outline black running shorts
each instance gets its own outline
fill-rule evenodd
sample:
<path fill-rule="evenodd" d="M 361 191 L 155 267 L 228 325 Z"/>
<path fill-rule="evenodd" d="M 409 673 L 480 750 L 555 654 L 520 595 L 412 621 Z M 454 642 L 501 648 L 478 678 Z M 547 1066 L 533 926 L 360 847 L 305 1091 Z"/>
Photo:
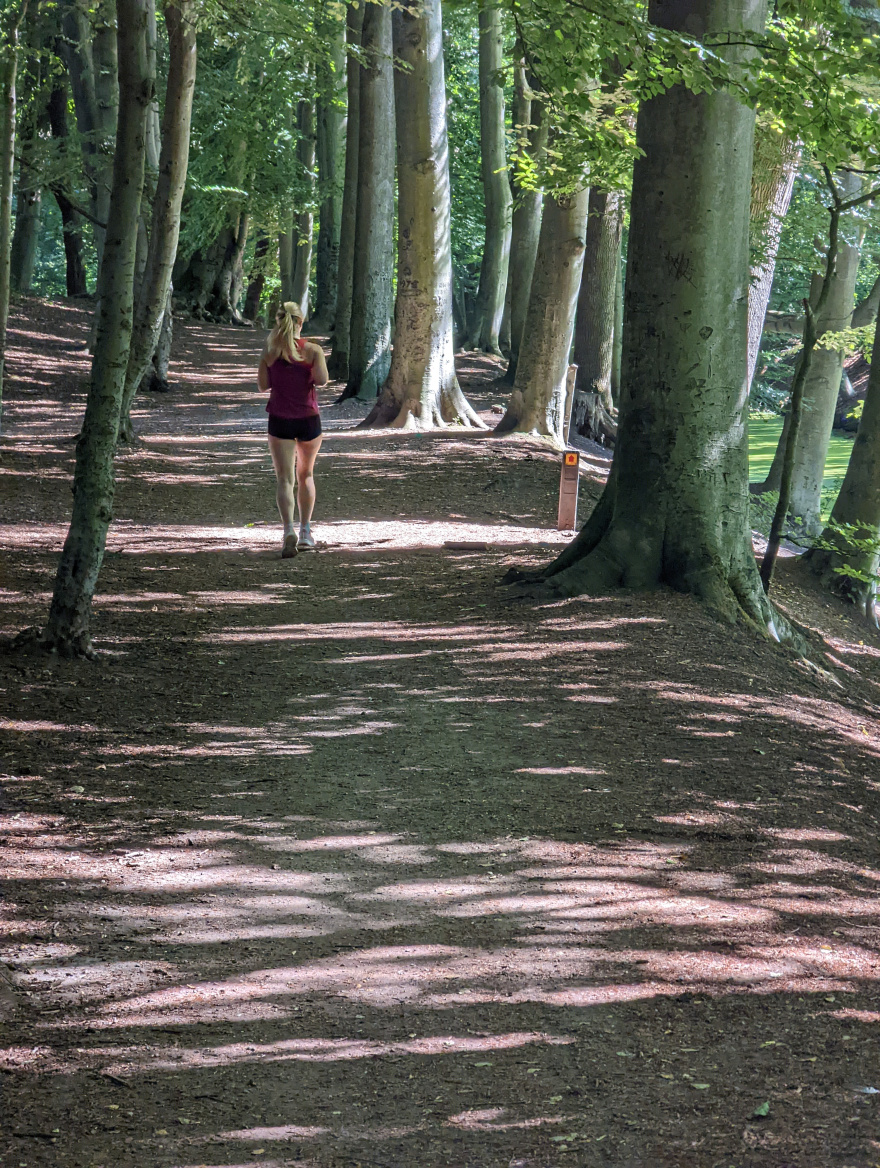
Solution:
<path fill-rule="evenodd" d="M 296 419 L 285 418 L 270 414 L 268 420 L 268 435 L 285 440 L 313 441 L 322 434 L 321 420 L 319 414 Z"/>

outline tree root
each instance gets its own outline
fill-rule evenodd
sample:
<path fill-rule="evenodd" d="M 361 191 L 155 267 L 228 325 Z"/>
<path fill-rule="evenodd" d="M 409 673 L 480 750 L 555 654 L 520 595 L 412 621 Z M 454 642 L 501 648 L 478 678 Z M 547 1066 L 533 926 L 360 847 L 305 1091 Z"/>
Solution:
<path fill-rule="evenodd" d="M 83 659 L 94 661 L 97 657 L 91 638 L 86 632 L 70 638 L 50 638 L 47 631 L 31 625 L 6 641 L 3 647 L 8 653 L 31 653 L 50 654 L 69 659 Z"/>

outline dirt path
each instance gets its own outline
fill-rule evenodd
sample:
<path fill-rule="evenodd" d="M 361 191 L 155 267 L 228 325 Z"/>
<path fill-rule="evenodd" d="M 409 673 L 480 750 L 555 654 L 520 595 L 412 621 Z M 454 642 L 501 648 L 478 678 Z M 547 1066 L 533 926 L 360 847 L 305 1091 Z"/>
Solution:
<path fill-rule="evenodd" d="M 806 620 L 832 630 L 842 689 L 769 646 L 728 630 L 680 596 L 618 596 L 551 605 L 511 600 L 495 584 L 510 563 L 543 562 L 563 538 L 552 530 L 558 462 L 536 445 L 463 436 L 423 437 L 352 432 L 356 409 L 325 410 L 329 435 L 319 465 L 318 552 L 281 562 L 261 401 L 250 389 L 258 337 L 237 330 L 188 327 L 179 345 L 175 392 L 143 402 L 137 421 L 144 443 L 121 458 L 117 514 L 96 606 L 97 664 L 0 655 L 5 897 L 0 917 L 1 1163 L 16 1168 L 337 1167 L 865 1168 L 880 1163 L 878 812 L 880 805 L 880 644 L 856 624 L 783 580 L 783 594 Z M 86 334 L 82 310 L 31 304 L 16 320 L 0 462 L 3 636 L 43 620 L 69 504 L 69 477 L 88 361 L 69 346 Z M 464 365 L 474 400 L 491 417 L 491 367 Z M 595 458 L 587 488 L 597 494 L 604 463 Z"/>

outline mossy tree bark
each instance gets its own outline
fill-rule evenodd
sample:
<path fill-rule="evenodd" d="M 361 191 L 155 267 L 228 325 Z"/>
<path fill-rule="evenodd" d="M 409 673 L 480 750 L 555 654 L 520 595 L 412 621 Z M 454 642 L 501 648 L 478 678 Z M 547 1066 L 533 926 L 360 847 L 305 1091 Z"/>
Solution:
<path fill-rule="evenodd" d="M 505 115 L 503 81 L 503 32 L 500 9 L 494 0 L 479 0 L 479 64 L 481 165 L 485 210 L 485 236 L 479 283 L 470 342 L 472 348 L 500 355 L 499 336 L 504 307 L 510 247 L 512 198 L 507 168 Z"/>
<path fill-rule="evenodd" d="M 445 426 L 451 422 L 482 427 L 482 423 L 464 398 L 457 380 L 453 352 L 451 216 L 441 0 L 404 0 L 402 7 L 393 13 L 393 46 L 396 59 L 404 66 L 394 74 L 397 136 L 398 210 L 398 259 L 394 346 L 388 378 L 374 407 L 362 425 L 427 430 Z"/>
<path fill-rule="evenodd" d="M 538 248 L 514 385 L 506 412 L 494 432 L 499 435 L 515 432 L 535 433 L 548 436 L 559 446 L 564 442 L 563 426 L 565 384 L 584 255 L 589 192 L 587 188 L 570 195 L 545 194 Z"/>
<path fill-rule="evenodd" d="M 337 380 L 346 380 L 348 376 L 353 273 L 357 214 L 359 169 L 359 122 L 361 67 L 353 50 L 360 46 L 364 13 L 363 4 L 348 3 L 346 18 L 346 43 L 348 47 L 346 70 L 347 113 L 346 118 L 344 178 L 341 211 L 338 280 L 332 349 L 328 365 L 330 376 Z"/>
<path fill-rule="evenodd" d="M 90 628 L 91 602 L 104 554 L 107 530 L 111 519 L 115 484 L 113 464 L 128 359 L 133 313 L 136 231 L 143 183 L 146 115 L 153 97 L 154 78 L 149 71 L 147 45 L 147 0 L 117 0 L 120 99 L 110 211 L 99 278 L 98 326 L 86 412 L 77 446 L 72 519 L 59 563 L 44 639 L 46 646 L 64 655 L 92 655 Z"/>
<path fill-rule="evenodd" d="M 0 20 L 0 411 L 2 406 L 10 291 L 10 265 L 12 222 L 12 198 L 15 162 L 17 101 L 16 87 L 19 51 L 19 30 L 27 10 L 27 0 L 23 0 L 20 4 L 4 14 Z"/>
<path fill-rule="evenodd" d="M 197 62 L 196 35 L 192 0 L 179 0 L 179 4 L 168 4 L 165 9 L 169 59 L 164 110 L 161 128 L 158 173 L 145 271 L 138 287 L 121 415 L 120 441 L 131 442 L 133 435 L 130 412 L 135 395 L 151 364 L 165 316 L 179 236 L 182 203 L 188 166 L 191 121 Z"/>
<path fill-rule="evenodd" d="M 572 423 L 580 434 L 607 445 L 614 444 L 618 427 L 612 415 L 613 404 L 611 388 L 614 342 L 616 296 L 623 222 L 624 200 L 622 193 L 591 190 L 586 235 L 584 266 L 578 301 L 574 337 L 574 363 L 578 366 L 572 417 Z"/>
<path fill-rule="evenodd" d="M 512 278 L 508 279 L 505 297 L 505 316 L 509 318 L 507 344 L 508 366 L 502 381 L 507 385 L 514 385 L 522 334 L 527 312 L 540 232 L 543 201 L 543 191 L 525 189 L 514 182 L 509 268 Z M 543 103 L 532 95 L 524 64 L 520 61 L 515 67 L 515 96 L 514 117 L 520 130 L 522 146 L 537 165 L 541 164 L 546 146 L 548 127 Z"/>
<path fill-rule="evenodd" d="M 872 364 L 863 410 L 846 474 L 828 523 L 817 545 L 805 554 L 803 561 L 828 590 L 856 605 L 872 625 L 877 626 L 876 601 L 878 568 L 880 564 L 880 429 L 880 356 Z M 880 355 L 880 321 L 875 331 L 874 352 Z"/>
<path fill-rule="evenodd" d="M 817 536 L 822 528 L 820 511 L 824 469 L 843 370 L 843 351 L 818 347 L 812 354 L 807 378 L 803 388 L 803 409 L 794 447 L 789 524 L 796 538 Z M 830 286 L 821 311 L 816 315 L 815 326 L 818 339 L 826 332 L 837 332 L 851 326 L 853 314 L 855 289 L 860 258 L 860 242 L 851 242 L 842 236 L 833 270 L 826 279 Z M 753 493 L 778 490 L 787 435 L 784 430 L 768 476 L 763 484 L 754 487 Z M 838 177 L 838 187 L 844 200 L 857 196 L 861 185 L 859 176 L 842 171 Z M 822 279 L 814 278 L 810 300 L 815 304 L 824 291 Z M 859 239 L 858 226 L 850 213 L 846 216 Z"/>
<path fill-rule="evenodd" d="M 392 58 L 392 10 L 377 4 L 366 4 L 362 28 L 362 61 L 359 105 L 358 190 L 352 284 L 348 379 L 342 398 L 358 397 L 368 400 L 376 396 L 389 371 L 392 298 L 395 147 L 395 118 Z"/>
<path fill-rule="evenodd" d="M 784 219 L 790 203 L 800 155 L 800 147 L 768 124 L 759 123 L 756 129 L 751 197 L 750 229 L 755 257 L 752 265 L 749 292 L 747 332 L 748 338 L 748 383 L 750 388 L 754 377 L 775 270 Z"/>
<path fill-rule="evenodd" d="M 343 153 L 345 138 L 344 88 L 345 68 L 345 24 L 336 14 L 330 14 L 323 27 L 328 51 L 319 60 L 317 67 L 316 136 L 316 154 L 319 191 L 319 223 L 315 262 L 315 306 L 311 323 L 311 331 L 324 332 L 332 328 L 336 313 L 342 204 Z"/>
<path fill-rule="evenodd" d="M 748 240 L 753 111 L 723 90 L 696 95 L 679 86 L 640 105 L 636 139 L 642 154 L 634 168 L 626 286 L 620 424 L 609 483 L 589 521 L 569 547 L 542 574 L 552 595 L 573 595 L 620 586 L 645 589 L 665 585 L 698 596 L 731 620 L 744 613 L 773 637 L 787 632 L 763 593 L 751 545 L 747 459 L 746 319 L 749 273 Z M 765 0 L 650 0 L 649 21 L 660 26 L 718 40 L 726 34 L 762 30 L 766 14 Z M 726 49 L 733 61 L 742 49 Z"/>

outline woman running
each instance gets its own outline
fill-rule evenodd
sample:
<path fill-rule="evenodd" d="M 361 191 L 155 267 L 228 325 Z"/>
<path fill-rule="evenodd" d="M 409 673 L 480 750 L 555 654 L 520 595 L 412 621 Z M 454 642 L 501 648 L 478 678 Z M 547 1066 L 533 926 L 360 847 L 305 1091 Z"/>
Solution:
<path fill-rule="evenodd" d="M 316 543 L 309 529 L 316 496 L 313 474 L 315 461 L 322 442 L 322 429 L 315 387 L 325 385 L 329 379 L 323 349 L 317 344 L 300 338 L 303 316 L 299 304 L 285 301 L 276 314 L 276 325 L 270 334 L 258 371 L 258 385 L 262 391 L 270 390 L 268 405 L 268 442 L 274 466 L 277 484 L 276 499 L 283 525 L 282 558 L 296 556 L 299 547 L 314 548 Z M 294 525 L 294 475 L 296 479 L 300 525 L 298 536 Z"/>

